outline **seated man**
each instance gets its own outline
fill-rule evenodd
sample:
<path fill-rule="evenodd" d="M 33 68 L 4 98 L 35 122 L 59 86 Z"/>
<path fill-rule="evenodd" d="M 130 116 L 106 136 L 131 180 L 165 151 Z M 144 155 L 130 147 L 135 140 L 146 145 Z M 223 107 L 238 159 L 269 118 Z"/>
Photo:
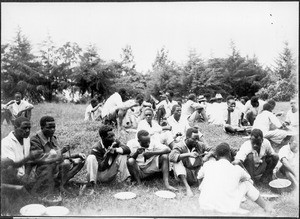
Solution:
<path fill-rule="evenodd" d="M 222 101 L 223 98 L 221 94 L 217 93 L 215 97 L 214 97 L 209 100 L 213 102 L 212 103 L 207 105 L 206 110 L 208 121 L 210 124 L 219 125 L 223 125 L 224 121 L 223 114 L 224 110 L 227 108 L 227 104 L 223 102 Z"/>
<path fill-rule="evenodd" d="M 200 192 L 199 201 L 200 209 L 205 210 L 211 210 L 220 212 L 225 213 L 238 213 L 240 209 L 240 205 L 243 199 L 246 195 L 253 201 L 255 202 L 266 211 L 269 213 L 270 209 L 261 197 L 259 191 L 253 186 L 252 181 L 248 173 L 243 169 L 239 166 L 235 166 L 230 163 L 230 146 L 226 143 L 222 143 L 216 147 L 217 161 L 210 161 L 206 162 L 200 170 L 198 174 L 198 179 L 203 179 L 201 183 L 199 188 Z"/>
<path fill-rule="evenodd" d="M 1 144 L 1 183 L 8 184 L 19 185 L 23 185 L 27 186 L 29 172 L 27 168 L 27 164 L 31 161 L 35 160 L 42 152 L 41 150 L 33 152 L 30 152 L 30 140 L 29 138 L 31 126 L 29 119 L 24 117 L 18 117 L 14 123 L 14 131 L 10 132 L 9 135 L 2 139 Z"/>
<path fill-rule="evenodd" d="M 1 102 L 1 125 L 2 125 L 4 120 L 6 120 L 6 121 L 8 125 L 12 123 L 12 114 L 10 110 L 7 108 L 16 101 L 15 100 L 12 100 L 10 101 L 6 104 L 2 104 Z M 2 103 L 2 100 L 1 101 Z"/>
<path fill-rule="evenodd" d="M 92 121 L 101 120 L 101 109 L 102 103 L 98 103 L 98 100 L 94 98 L 90 101 L 90 103 L 87 107 L 85 112 L 85 116 L 84 121 Z"/>
<path fill-rule="evenodd" d="M 163 172 L 163 180 L 165 188 L 169 190 L 178 190 L 169 185 L 169 163 L 168 154 L 170 153 L 171 149 L 156 141 L 150 140 L 150 133 L 144 130 L 140 130 L 137 134 L 137 139 L 131 139 L 127 144 L 130 149 L 131 149 L 131 153 L 127 162 L 128 169 L 132 177 L 136 180 L 138 184 L 141 184 L 141 179 L 151 175 L 156 172 Z"/>
<path fill-rule="evenodd" d="M 235 157 L 233 164 L 237 164 L 243 167 L 247 170 L 251 177 L 253 181 L 258 181 L 259 176 L 261 176 L 261 181 L 264 183 L 268 183 L 272 178 L 273 169 L 274 169 L 278 161 L 278 155 L 274 151 L 269 141 L 263 137 L 262 131 L 258 129 L 253 129 L 250 135 L 250 139 L 242 144 L 240 148 Z"/>
<path fill-rule="evenodd" d="M 242 115 L 240 111 L 236 108 L 236 105 L 235 100 L 233 96 L 228 96 L 227 99 L 227 108 L 223 113 L 224 120 L 224 124 L 223 124 L 225 132 L 233 134 L 239 133 L 246 134 L 247 129 L 241 125 Z"/>
<path fill-rule="evenodd" d="M 14 103 L 11 104 L 7 106 L 7 109 L 9 109 L 12 115 L 12 121 L 13 121 L 18 117 L 22 116 L 28 118 L 30 121 L 31 117 L 31 110 L 34 108 L 33 105 L 24 100 L 22 100 L 22 95 L 20 92 L 16 92 L 15 95 L 15 99 Z"/>
<path fill-rule="evenodd" d="M 61 191 L 69 193 L 63 186 L 80 171 L 84 165 L 85 155 L 81 153 L 71 155 L 69 151 L 69 156 L 63 154 L 70 150 L 70 146 L 65 146 L 60 150 L 56 135 L 54 136 L 56 126 L 54 118 L 50 116 L 43 116 L 40 120 L 40 124 L 41 130 L 35 135 L 31 137 L 30 144 L 31 144 L 30 151 L 33 152 L 37 150 L 42 150 L 43 154 L 36 162 L 36 175 L 37 181 L 33 189 L 32 188 L 32 193 L 36 193 L 39 188 L 41 187 L 43 182 L 48 182 L 47 187 L 49 188 L 44 191 L 51 193 L 54 187 L 54 183 L 60 183 L 60 189 Z M 73 159 L 75 158 L 81 158 L 79 159 Z"/>
<path fill-rule="evenodd" d="M 176 143 L 171 152 L 169 156 L 172 163 L 173 161 L 173 167 L 175 178 L 180 180 L 185 186 L 188 196 L 193 196 L 193 192 L 191 190 L 190 185 L 198 183 L 197 174 L 203 163 L 202 157 L 208 149 L 207 145 L 200 141 L 200 137 L 201 133 L 200 134 L 197 128 L 189 128 L 186 132 L 186 138 L 178 143 Z"/>
<path fill-rule="evenodd" d="M 164 117 L 168 119 L 171 114 L 172 107 L 176 104 L 178 104 L 177 101 L 173 100 L 174 94 L 172 91 L 168 91 L 170 92 L 167 92 L 163 95 L 164 99 L 156 105 L 157 111 L 157 119 L 159 124 L 160 124 L 160 120 Z"/>
<path fill-rule="evenodd" d="M 188 101 L 182 105 L 182 115 L 183 119 L 188 119 L 190 126 L 194 126 L 197 123 L 202 122 L 206 122 L 207 120 L 206 112 L 204 108 L 204 105 L 201 104 L 196 102 L 196 95 L 194 94 L 190 94 L 188 97 Z"/>
<path fill-rule="evenodd" d="M 292 136 L 289 143 L 281 148 L 279 151 L 278 155 L 279 157 L 279 161 L 276 167 L 274 168 L 273 173 L 275 174 L 275 178 L 280 177 L 278 178 L 283 178 L 282 175 L 290 180 L 295 188 L 298 188 L 299 185 L 298 180 L 299 174 L 298 176 L 299 170 L 299 158 L 298 149 L 299 145 L 298 136 Z"/>
<path fill-rule="evenodd" d="M 277 145 L 280 145 L 284 140 L 288 140 L 289 137 L 290 139 L 289 133 L 285 130 L 283 129 L 286 129 L 286 125 L 283 123 L 281 123 L 279 119 L 272 112 L 273 106 L 267 103 L 263 105 L 263 111 L 258 115 L 257 116 L 253 124 L 252 130 L 253 129 L 260 129 L 263 133 L 264 137 Z"/>
<path fill-rule="evenodd" d="M 93 194 L 95 185 L 97 182 L 108 183 L 114 180 L 118 182 L 124 182 L 130 175 L 130 174 L 127 168 L 127 155 L 131 153 L 129 147 L 123 144 L 116 138 L 112 127 L 108 125 L 102 125 L 99 129 L 99 133 L 100 139 L 92 148 L 92 150 L 86 161 L 87 174 L 87 178 L 88 184 L 92 187 L 91 194 Z"/>
<path fill-rule="evenodd" d="M 265 101 L 261 100 L 256 96 L 252 96 L 250 100 L 247 101 L 244 108 L 244 112 L 245 118 L 249 123 L 252 126 L 254 122 L 255 118 L 256 120 L 257 115 L 261 113 L 263 109 L 263 105 L 265 104 Z"/>
<path fill-rule="evenodd" d="M 285 123 L 288 127 L 290 129 L 295 131 L 299 131 L 299 117 L 298 106 L 295 98 L 290 101 L 291 109 L 287 112 L 286 116 Z"/>

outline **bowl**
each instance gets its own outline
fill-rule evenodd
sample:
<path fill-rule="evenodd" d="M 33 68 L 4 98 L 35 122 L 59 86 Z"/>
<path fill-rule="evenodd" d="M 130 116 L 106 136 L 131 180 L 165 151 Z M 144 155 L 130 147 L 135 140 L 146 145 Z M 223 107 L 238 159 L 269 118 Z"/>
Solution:
<path fill-rule="evenodd" d="M 62 201 L 63 201 L 61 196 L 60 195 L 56 195 L 50 194 L 52 195 L 48 195 L 44 198 L 43 198 L 42 202 L 43 201 L 45 205 L 50 206 L 57 206 L 62 205 Z"/>
<path fill-rule="evenodd" d="M 269 184 L 270 187 L 273 192 L 279 194 L 287 192 L 290 192 L 292 188 L 291 184 L 292 184 L 290 180 L 286 179 L 278 178 L 279 179 L 272 180 Z"/>

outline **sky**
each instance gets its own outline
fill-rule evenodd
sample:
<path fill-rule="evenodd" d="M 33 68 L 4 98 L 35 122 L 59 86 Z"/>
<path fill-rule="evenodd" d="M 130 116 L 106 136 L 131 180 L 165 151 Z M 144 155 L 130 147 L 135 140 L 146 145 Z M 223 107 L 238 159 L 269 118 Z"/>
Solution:
<path fill-rule="evenodd" d="M 38 51 L 39 45 L 49 34 L 56 45 L 60 46 L 67 42 L 75 42 L 83 49 L 92 44 L 97 47 L 101 58 L 107 61 L 112 60 L 120 60 L 122 49 L 127 45 L 131 46 L 138 71 L 145 72 L 151 68 L 158 51 L 164 46 L 169 52 L 169 59 L 182 65 L 187 59 L 190 50 L 195 50 L 203 59 L 216 58 L 224 58 L 230 55 L 230 44 L 232 40 L 242 56 L 256 57 L 262 65 L 271 67 L 275 65 L 275 61 L 284 46 L 283 42 L 287 41 L 294 55 L 298 61 L 299 35 L 299 2 L 280 2 L 135 2 L 123 3 L 119 2 L 111 3 L 90 3 L 84 2 L 78 3 L 56 3 L 52 2 L 42 3 L 1 3 L 1 44 L 11 42 L 19 27 L 28 38 L 33 46 L 33 51 Z"/>

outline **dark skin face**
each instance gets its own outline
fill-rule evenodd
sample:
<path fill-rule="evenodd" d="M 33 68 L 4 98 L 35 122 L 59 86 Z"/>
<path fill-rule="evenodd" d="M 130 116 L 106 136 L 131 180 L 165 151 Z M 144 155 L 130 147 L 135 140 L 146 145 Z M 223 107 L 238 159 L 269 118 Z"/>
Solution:
<path fill-rule="evenodd" d="M 56 121 L 52 121 L 50 122 L 46 122 L 46 125 L 43 127 L 41 129 L 43 133 L 47 138 L 51 138 L 54 135 L 56 127 L 55 122 Z"/>
<path fill-rule="evenodd" d="M 191 137 L 190 137 L 186 139 L 186 143 L 188 147 L 190 150 L 195 147 L 196 147 L 197 144 L 200 139 L 199 134 L 197 133 L 192 133 Z"/>
<path fill-rule="evenodd" d="M 234 99 L 231 99 L 227 101 L 228 111 L 233 112 L 235 108 L 236 104 Z"/>
<path fill-rule="evenodd" d="M 253 149 L 260 149 L 263 141 L 263 137 L 262 139 L 261 136 L 257 136 L 251 135 L 250 139 Z"/>
<path fill-rule="evenodd" d="M 15 94 L 15 99 L 17 104 L 20 104 L 22 98 L 21 94 L 17 94 L 19 93 Z"/>
<path fill-rule="evenodd" d="M 145 148 L 149 148 L 150 142 L 150 135 L 146 136 L 142 136 L 138 139 L 138 143 L 139 142 L 141 147 Z"/>
<path fill-rule="evenodd" d="M 30 122 L 26 121 L 23 121 L 20 126 L 21 127 L 15 127 L 14 133 L 17 139 L 20 140 L 18 139 L 28 138 L 30 134 L 31 125 Z"/>
<path fill-rule="evenodd" d="M 91 104 L 93 108 L 97 106 L 98 104 L 98 102 L 92 102 Z"/>
<path fill-rule="evenodd" d="M 113 131 L 108 131 L 107 134 L 108 135 L 104 138 L 103 139 L 104 146 L 107 148 L 110 147 L 115 140 L 115 133 L 114 135 Z"/>
<path fill-rule="evenodd" d="M 151 110 L 146 110 L 145 113 L 145 117 L 146 121 L 150 124 L 152 120 L 153 116 L 153 114 Z"/>
<path fill-rule="evenodd" d="M 181 115 L 181 107 L 176 107 L 175 111 L 174 112 L 174 118 L 175 118 L 179 119 Z"/>

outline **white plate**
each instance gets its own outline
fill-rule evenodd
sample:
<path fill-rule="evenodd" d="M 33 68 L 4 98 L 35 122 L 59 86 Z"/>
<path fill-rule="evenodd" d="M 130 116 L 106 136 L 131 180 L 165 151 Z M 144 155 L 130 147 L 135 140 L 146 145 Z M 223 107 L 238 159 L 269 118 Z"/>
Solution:
<path fill-rule="evenodd" d="M 286 188 L 291 185 L 291 181 L 290 181 L 286 179 L 278 179 L 280 178 L 273 180 L 269 183 L 269 186 L 273 187 L 271 188 L 275 188 L 279 189 L 282 188 Z"/>
<path fill-rule="evenodd" d="M 176 196 L 176 194 L 170 191 L 162 190 L 160 191 L 155 192 L 155 195 L 159 196 L 159 197 L 171 199 L 171 198 L 175 198 Z"/>
<path fill-rule="evenodd" d="M 20 209 L 20 214 L 24 216 L 39 216 L 44 214 L 46 210 L 46 207 L 40 204 L 30 204 L 25 206 Z"/>
<path fill-rule="evenodd" d="M 69 213 L 69 209 L 65 207 L 61 206 L 50 206 L 52 207 L 47 207 L 46 210 L 46 215 L 53 216 L 64 216 L 68 214 Z"/>
<path fill-rule="evenodd" d="M 115 198 L 123 200 L 128 199 L 132 199 L 136 197 L 136 194 L 131 192 L 119 192 L 121 193 L 116 193 L 114 196 Z"/>

